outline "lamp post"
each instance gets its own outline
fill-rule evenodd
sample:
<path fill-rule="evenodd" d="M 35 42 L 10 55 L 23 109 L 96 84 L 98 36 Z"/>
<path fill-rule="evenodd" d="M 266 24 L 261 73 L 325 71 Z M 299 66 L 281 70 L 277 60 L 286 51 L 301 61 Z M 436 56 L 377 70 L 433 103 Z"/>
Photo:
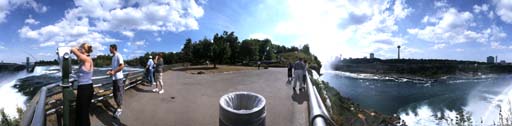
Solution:
<path fill-rule="evenodd" d="M 401 46 L 399 45 L 397 46 L 398 50 L 398 59 L 400 59 L 400 50 Z"/>

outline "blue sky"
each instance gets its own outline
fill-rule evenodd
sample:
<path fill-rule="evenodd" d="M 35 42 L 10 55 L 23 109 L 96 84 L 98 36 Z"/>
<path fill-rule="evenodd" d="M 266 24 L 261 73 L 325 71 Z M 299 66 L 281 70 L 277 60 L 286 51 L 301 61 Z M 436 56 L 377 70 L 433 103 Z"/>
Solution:
<path fill-rule="evenodd" d="M 511 25 L 512 21 L 512 1 L 501 0 L 477 1 L 460 0 L 444 1 L 429 1 L 388 0 L 376 1 L 344 0 L 197 0 L 86 0 L 0 0 L 0 60 L 7 62 L 22 62 L 26 57 L 31 55 L 39 60 L 55 59 L 54 50 L 60 46 L 75 46 L 83 42 L 92 43 L 94 50 L 93 55 L 108 54 L 108 44 L 118 44 L 120 52 L 130 59 L 149 51 L 179 51 L 187 37 L 195 41 L 206 37 L 211 39 L 214 34 L 224 31 L 234 31 L 240 40 L 248 38 L 270 38 L 274 43 L 299 46 L 309 43 L 312 51 L 319 56 L 322 61 L 330 61 L 334 56 L 351 57 L 363 57 L 372 52 L 379 58 L 396 58 L 396 45 L 402 45 L 402 57 L 408 58 L 473 60 L 484 61 L 486 56 L 497 55 L 500 60 L 512 61 Z"/>

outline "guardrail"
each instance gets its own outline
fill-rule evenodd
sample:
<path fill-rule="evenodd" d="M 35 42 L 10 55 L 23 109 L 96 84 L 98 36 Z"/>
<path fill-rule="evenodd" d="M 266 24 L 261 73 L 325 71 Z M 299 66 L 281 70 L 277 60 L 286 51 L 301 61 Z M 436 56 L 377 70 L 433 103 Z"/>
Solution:
<path fill-rule="evenodd" d="M 309 99 L 309 108 L 310 112 L 309 125 L 314 126 L 336 126 L 336 124 L 332 120 L 329 115 L 326 108 L 319 95 L 318 92 L 314 86 L 311 82 L 308 71 L 307 73 L 306 71 L 306 81 L 308 89 Z"/>
<path fill-rule="evenodd" d="M 62 91 L 58 91 L 50 94 L 48 94 L 48 90 L 56 87 L 60 85 L 61 83 L 62 82 L 58 82 L 42 87 L 40 90 L 34 97 L 29 104 L 26 110 L 23 114 L 23 116 L 21 122 L 20 121 L 21 126 L 43 126 L 47 123 L 46 122 L 45 118 L 47 113 L 48 114 L 56 111 L 58 109 L 63 107 L 61 106 L 51 109 L 47 112 L 45 107 L 47 103 L 45 99 L 49 96 L 52 96 L 59 93 L 62 93 Z M 136 72 L 131 72 L 126 74 L 126 83 L 125 90 L 134 86 L 142 80 L 144 75 L 144 71 L 134 71 Z M 100 87 L 104 85 L 108 85 L 113 83 L 109 82 L 108 82 L 106 83 L 94 84 L 93 87 Z M 111 76 L 103 76 L 99 77 L 94 77 L 93 80 L 110 78 L 109 77 Z M 92 99 L 92 102 L 103 99 L 105 97 L 100 97 L 98 98 Z M 53 100 L 48 103 L 51 103 L 55 102 L 57 101 Z M 99 93 L 103 92 L 105 90 L 99 90 Z M 74 80 L 70 80 L 70 82 L 74 82 Z M 98 93 L 96 92 L 93 94 L 95 95 Z M 111 96 L 111 93 L 110 95 L 107 96 Z"/>

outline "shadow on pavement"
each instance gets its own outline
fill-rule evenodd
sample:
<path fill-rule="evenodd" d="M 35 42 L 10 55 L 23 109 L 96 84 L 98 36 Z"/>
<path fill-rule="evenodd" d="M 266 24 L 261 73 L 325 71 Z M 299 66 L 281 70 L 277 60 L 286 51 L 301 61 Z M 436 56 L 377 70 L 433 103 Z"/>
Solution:
<path fill-rule="evenodd" d="M 113 111 L 115 110 L 108 100 L 100 100 L 99 103 L 93 104 L 91 108 L 92 109 L 90 114 L 95 116 L 103 125 L 110 126 L 126 126 L 126 124 L 123 124 L 120 120 L 113 117 Z"/>
<path fill-rule="evenodd" d="M 298 91 L 294 90 L 293 89 L 293 93 L 291 97 L 293 101 L 298 103 L 299 104 L 303 104 L 304 102 L 304 101 L 308 100 L 307 92 L 303 91 L 296 92 Z"/>
<path fill-rule="evenodd" d="M 150 87 L 152 86 L 148 86 L 151 88 L 149 89 L 144 89 L 140 87 L 138 86 L 140 85 L 135 85 L 137 86 L 133 86 L 132 89 L 138 92 L 145 93 L 155 93 L 151 90 L 154 89 Z"/>

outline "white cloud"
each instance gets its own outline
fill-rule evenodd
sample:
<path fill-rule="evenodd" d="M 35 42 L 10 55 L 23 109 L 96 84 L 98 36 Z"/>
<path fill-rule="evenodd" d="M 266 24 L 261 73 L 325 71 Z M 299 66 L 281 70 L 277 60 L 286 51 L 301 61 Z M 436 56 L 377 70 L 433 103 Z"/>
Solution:
<path fill-rule="evenodd" d="M 460 12 L 453 8 L 450 8 L 440 16 L 441 20 L 440 20 L 433 25 L 429 25 L 422 29 L 416 28 L 406 30 L 411 34 L 414 35 L 418 38 L 428 41 L 439 43 L 443 43 L 454 44 L 468 42 L 476 42 L 487 43 L 491 41 L 498 41 L 507 36 L 500 28 L 494 25 L 489 28 L 482 31 L 473 31 L 469 28 L 475 26 L 475 22 L 473 20 L 473 15 L 468 12 Z"/>
<path fill-rule="evenodd" d="M 161 41 L 162 40 L 161 37 L 157 37 L 155 40 L 157 41 Z"/>
<path fill-rule="evenodd" d="M 447 45 L 444 43 L 440 43 L 442 44 L 435 44 L 433 48 L 436 49 L 441 49 L 445 47 Z"/>
<path fill-rule="evenodd" d="M 449 6 L 447 0 L 442 0 L 438 1 L 434 1 L 434 6 L 435 8 L 439 8 L 448 7 Z"/>
<path fill-rule="evenodd" d="M 143 46 L 145 43 L 145 41 L 143 40 L 139 41 L 134 42 L 134 45 L 139 46 Z"/>
<path fill-rule="evenodd" d="M 496 42 L 491 42 L 490 45 L 491 43 L 491 48 L 498 49 L 503 49 L 507 47 L 500 44 L 502 43 Z"/>
<path fill-rule="evenodd" d="M 119 32 L 127 37 L 131 38 L 135 35 L 134 30 L 157 31 L 165 31 L 178 32 L 186 30 L 194 30 L 199 28 L 197 19 L 203 16 L 204 12 L 202 7 L 193 0 L 181 0 L 171 1 L 151 0 L 153 1 L 139 0 L 124 1 L 116 0 L 75 0 L 75 7 L 65 11 L 65 16 L 60 20 L 54 24 L 45 26 L 38 29 L 32 29 L 28 26 L 24 26 L 18 30 L 20 37 L 37 40 L 41 43 L 40 46 L 50 46 L 54 45 L 63 46 L 72 46 L 84 42 L 89 42 L 92 46 L 101 51 L 106 49 L 105 43 L 110 43 L 120 41 L 111 37 L 105 33 L 110 31 Z"/>
<path fill-rule="evenodd" d="M 507 23 L 512 23 L 512 1 L 508 0 L 493 0 L 493 4 L 496 6 L 495 11 L 497 16 L 499 16 L 501 20 Z"/>
<path fill-rule="evenodd" d="M 490 19 L 494 19 L 495 16 L 494 11 L 490 11 L 488 15 L 488 16 Z"/>
<path fill-rule="evenodd" d="M 0 0 L 0 23 L 6 22 L 6 18 L 9 13 L 15 9 L 21 7 L 29 7 L 35 10 L 36 12 L 43 13 L 47 11 L 47 7 L 36 2 L 37 1 L 31 0 Z"/>
<path fill-rule="evenodd" d="M 52 56 L 55 54 L 49 53 L 37 53 L 37 56 L 47 57 Z"/>
<path fill-rule="evenodd" d="M 4 45 L 4 43 L 2 42 L 0 42 L 0 50 L 4 50 L 7 49 Z"/>
<path fill-rule="evenodd" d="M 128 52 L 128 50 L 127 49 L 123 49 L 124 52 Z"/>
<path fill-rule="evenodd" d="M 455 50 L 455 51 L 460 52 L 464 51 L 464 49 L 458 48 L 456 49 Z"/>
<path fill-rule="evenodd" d="M 484 12 L 488 11 L 489 7 L 489 5 L 487 4 L 482 4 L 481 6 L 475 5 L 473 7 L 473 12 L 476 13 Z"/>
<path fill-rule="evenodd" d="M 40 23 L 40 22 L 34 19 L 33 19 L 31 15 L 29 15 L 29 19 L 28 17 L 24 22 L 27 24 L 29 24 L 36 25 Z"/>
<path fill-rule="evenodd" d="M 121 33 L 129 38 L 133 38 L 134 36 L 134 32 L 130 31 L 125 31 L 121 32 Z"/>
<path fill-rule="evenodd" d="M 128 2 L 126 8 L 120 8 L 120 4 L 115 4 L 110 7 L 106 8 L 99 3 L 91 4 L 87 2 L 82 2 L 77 4 L 78 8 L 74 9 L 71 13 L 78 15 L 82 14 L 84 12 L 95 18 L 104 19 L 102 20 L 96 20 L 95 24 L 99 26 L 96 28 L 103 30 L 131 30 L 164 31 L 180 32 L 186 30 L 195 30 L 199 28 L 197 19 L 203 16 L 204 10 L 193 0 L 180 0 L 176 1 L 142 1 Z M 87 13 L 89 9 L 103 10 L 99 12 Z M 140 7 L 133 7 L 136 3 Z"/>
<path fill-rule="evenodd" d="M 58 46 L 76 46 L 84 42 L 90 43 L 95 49 L 101 51 L 107 48 L 101 43 L 107 43 L 119 41 L 108 36 L 95 31 L 92 31 L 89 25 L 89 18 L 82 18 L 80 19 L 65 19 L 55 24 L 51 25 L 45 26 L 37 30 L 33 30 L 27 26 L 23 26 L 22 28 L 18 30 L 20 37 L 38 40 L 41 44 L 40 43 L 40 47 L 51 46 L 58 44 Z"/>
<path fill-rule="evenodd" d="M 439 19 L 434 17 L 426 16 L 422 19 L 422 21 L 420 22 L 425 23 L 434 23 L 439 22 Z"/>
<path fill-rule="evenodd" d="M 399 44 L 406 44 L 407 41 L 400 36 L 394 35 L 393 32 L 399 31 L 396 22 L 408 16 L 413 10 L 407 7 L 404 1 L 399 0 L 393 1 L 366 1 L 326 0 L 289 0 L 285 6 L 290 14 L 289 18 L 277 23 L 275 30 L 276 34 L 297 36 L 294 45 L 310 44 L 312 52 L 318 55 L 321 60 L 328 60 L 332 57 L 341 54 L 346 57 L 358 57 L 367 56 L 368 53 L 373 52 L 380 56 L 386 56 L 388 51 L 395 48 Z"/>
<path fill-rule="evenodd" d="M 40 45 L 41 47 L 52 46 L 56 45 L 56 42 L 52 41 L 48 41 L 48 42 L 41 43 Z"/>

